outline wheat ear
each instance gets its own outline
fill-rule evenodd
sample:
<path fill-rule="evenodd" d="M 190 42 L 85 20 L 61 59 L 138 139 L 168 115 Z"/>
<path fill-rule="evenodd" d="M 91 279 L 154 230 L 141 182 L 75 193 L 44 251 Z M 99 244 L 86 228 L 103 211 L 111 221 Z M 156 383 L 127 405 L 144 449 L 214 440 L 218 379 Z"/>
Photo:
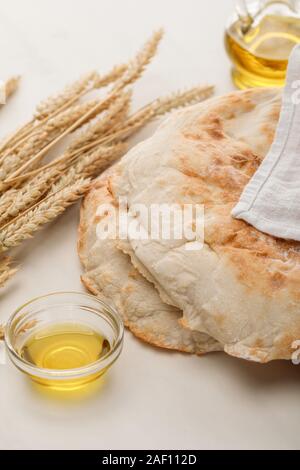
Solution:
<path fill-rule="evenodd" d="M 128 67 L 125 63 L 121 65 L 116 66 L 109 72 L 103 75 L 93 72 L 88 75 L 91 79 L 89 86 L 83 87 L 81 85 L 81 89 L 78 93 L 79 84 L 78 82 L 68 87 L 65 91 L 65 96 L 63 99 L 64 92 L 60 93 L 60 98 L 55 97 L 49 98 L 37 107 L 44 108 L 41 114 L 37 109 L 36 117 L 37 123 L 33 120 L 27 123 L 4 141 L 0 147 L 0 154 L 10 143 L 10 146 L 20 143 L 20 139 L 25 140 L 32 132 L 36 132 L 37 128 L 45 123 L 49 117 L 53 118 L 58 114 L 74 104 L 75 103 L 88 92 L 92 90 L 107 86 L 120 78 Z M 50 107 L 52 107 L 52 113 L 49 115 Z M 16 84 L 16 77 L 13 82 Z M 86 77 L 81 80 L 85 81 Z M 73 88 L 73 92 L 69 93 Z M 48 111 L 47 108 L 47 101 L 48 103 Z M 66 94 L 69 98 L 68 101 Z"/>
<path fill-rule="evenodd" d="M 80 149 L 83 145 L 91 142 L 101 135 L 106 133 L 111 130 L 122 122 L 126 117 L 128 113 L 130 105 L 132 94 L 131 90 L 120 94 L 108 109 L 106 113 L 102 118 L 91 124 L 88 128 L 83 130 L 73 141 L 69 147 L 68 146 L 68 151 L 72 152 Z"/>
<path fill-rule="evenodd" d="M 18 190 L 12 189 L 3 194 L 0 199 L 0 226 L 4 224 L 9 219 L 18 216 L 23 211 L 34 204 L 37 201 L 41 199 L 44 194 L 48 192 L 49 184 L 57 178 L 61 171 L 57 168 L 50 168 L 30 180 Z"/>
<path fill-rule="evenodd" d="M 103 75 L 97 74 L 94 79 L 94 88 L 99 88 L 107 86 L 121 78 L 121 77 L 125 72 L 127 70 L 128 66 L 127 64 L 121 64 L 123 65 L 114 66 L 111 71 L 106 74 Z"/>
<path fill-rule="evenodd" d="M 2 252 L 6 251 L 10 248 L 15 247 L 22 243 L 23 241 L 32 237 L 34 233 L 40 229 L 44 225 L 52 221 L 68 207 L 81 197 L 90 188 L 90 180 L 81 178 L 69 187 L 66 187 L 44 199 L 28 210 L 23 213 L 12 221 L 7 224 L 1 229 L 0 236 L 0 251 Z"/>
<path fill-rule="evenodd" d="M 39 104 L 36 109 L 35 118 L 39 120 L 43 120 L 47 118 L 58 110 L 60 110 L 73 99 L 78 97 L 82 93 L 86 91 L 91 85 L 95 77 L 96 72 L 92 71 L 74 83 L 65 87 L 65 89 L 60 93 L 47 99 Z"/>
<path fill-rule="evenodd" d="M 0 160 L 1 168 L 5 172 L 1 175 L 1 179 L 8 179 L 13 178 L 20 169 L 25 167 L 22 165 L 29 160 L 36 153 L 41 151 L 67 128 L 94 107 L 99 101 L 94 100 L 89 102 L 75 105 L 59 114 L 53 118 L 49 119 L 43 126 L 39 126 L 37 130 L 28 137 L 24 139 L 24 143 L 21 141 L 14 146 L 8 149 L 2 156 Z"/>
<path fill-rule="evenodd" d="M 16 76 L 11 78 L 5 82 L 5 92 L 6 98 L 8 98 L 14 94 L 18 87 L 20 82 L 20 76 Z"/>
<path fill-rule="evenodd" d="M 0 261 L 0 287 L 3 287 L 6 282 L 16 273 L 18 269 L 16 268 L 12 268 L 11 266 L 12 262 L 12 258 L 10 257 L 4 256 Z"/>
<path fill-rule="evenodd" d="M 126 153 L 129 145 L 125 142 L 121 142 L 113 145 L 100 147 L 93 151 L 82 155 L 75 163 L 69 163 L 69 168 L 53 185 L 51 192 L 55 192 L 70 184 L 80 177 L 84 177 L 85 178 L 98 176 L 100 174 L 122 156 Z"/>
<path fill-rule="evenodd" d="M 92 142 L 86 143 L 82 138 L 82 147 L 77 149 L 73 147 L 74 155 L 67 153 L 38 169 L 32 172 L 26 173 L 19 177 L 12 179 L 9 183 L 16 183 L 24 178 L 30 177 L 49 168 L 60 164 L 75 157 L 79 157 L 82 153 L 90 151 L 99 145 L 101 146 L 110 144 L 110 143 L 119 139 L 124 139 L 132 135 L 149 122 L 157 117 L 161 116 L 175 109 L 204 101 L 212 95 L 214 91 L 214 86 L 199 86 L 183 91 L 178 91 L 159 99 L 155 100 L 142 108 L 118 125 L 113 127 L 110 135 L 100 136 Z"/>
<path fill-rule="evenodd" d="M 175 109 L 179 108 L 200 102 L 210 97 L 213 93 L 215 87 L 209 86 L 204 87 L 196 87 L 183 92 L 179 91 L 165 97 L 157 99 L 139 110 L 117 127 L 113 129 L 112 133 L 106 136 L 100 138 L 89 144 L 84 145 L 81 149 L 81 152 L 85 152 L 90 150 L 97 145 L 106 145 L 116 140 L 130 137 L 141 128 L 152 120 L 158 117 L 168 113 Z M 54 161 L 51 165 L 56 162 Z"/>
<path fill-rule="evenodd" d="M 57 143 L 84 123 L 88 119 L 95 114 L 95 112 L 99 113 L 106 109 L 117 97 L 121 90 L 138 79 L 155 54 L 159 43 L 162 37 L 163 32 L 160 30 L 153 34 L 153 35 L 136 57 L 130 64 L 128 68 L 120 80 L 116 82 L 116 84 L 111 93 L 91 110 L 58 136 L 57 138 L 47 145 L 39 152 L 17 170 L 10 178 L 14 178 L 18 176 L 34 163 L 39 160 Z"/>
<path fill-rule="evenodd" d="M 32 132 L 36 132 L 37 128 L 45 123 L 50 117 L 54 117 L 59 113 L 63 111 L 80 99 L 80 97 L 87 93 L 91 87 L 91 80 L 97 75 L 95 71 L 90 73 L 71 85 L 67 86 L 61 93 L 44 101 L 38 105 L 34 118 L 6 139 L 0 146 L 0 153 L 5 149 L 12 146 L 29 137 Z"/>
<path fill-rule="evenodd" d="M 138 80 L 143 73 L 145 69 L 155 55 L 157 51 L 158 46 L 164 34 L 163 29 L 158 29 L 160 30 L 155 31 L 149 40 L 145 43 L 143 47 L 138 53 L 134 59 L 130 62 L 125 72 L 121 78 L 115 84 L 113 90 L 118 91 L 131 84 Z"/>

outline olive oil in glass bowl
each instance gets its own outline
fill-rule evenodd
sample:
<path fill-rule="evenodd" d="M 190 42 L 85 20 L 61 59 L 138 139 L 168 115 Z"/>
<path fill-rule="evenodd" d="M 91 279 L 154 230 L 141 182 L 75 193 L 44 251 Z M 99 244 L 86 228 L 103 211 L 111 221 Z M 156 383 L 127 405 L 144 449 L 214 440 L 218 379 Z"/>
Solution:
<path fill-rule="evenodd" d="M 53 390 L 66 391 L 77 390 L 100 378 L 118 358 L 122 350 L 124 329 L 122 321 L 116 311 L 95 297 L 85 294 L 73 292 L 58 292 L 34 299 L 21 307 L 12 315 L 6 326 L 5 341 L 9 356 L 16 367 L 37 383 Z"/>

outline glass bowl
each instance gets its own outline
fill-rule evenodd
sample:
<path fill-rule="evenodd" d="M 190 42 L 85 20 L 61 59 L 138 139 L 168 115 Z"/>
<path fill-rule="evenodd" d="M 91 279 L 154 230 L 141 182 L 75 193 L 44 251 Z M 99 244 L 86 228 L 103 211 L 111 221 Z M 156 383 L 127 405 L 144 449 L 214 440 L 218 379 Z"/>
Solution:
<path fill-rule="evenodd" d="M 15 366 L 33 380 L 38 383 L 56 390 L 72 390 L 80 388 L 102 376 L 118 358 L 121 352 L 123 344 L 124 329 L 122 320 L 114 309 L 97 298 L 83 293 L 69 292 L 55 292 L 34 299 L 23 305 L 14 312 L 7 323 L 5 331 L 5 342 L 9 357 Z M 81 367 L 69 369 L 50 369 L 37 366 L 23 358 L 21 354 L 22 349 L 30 337 L 43 329 L 61 324 L 70 324 L 88 328 L 103 335 L 109 344 L 108 352 L 95 361 Z"/>

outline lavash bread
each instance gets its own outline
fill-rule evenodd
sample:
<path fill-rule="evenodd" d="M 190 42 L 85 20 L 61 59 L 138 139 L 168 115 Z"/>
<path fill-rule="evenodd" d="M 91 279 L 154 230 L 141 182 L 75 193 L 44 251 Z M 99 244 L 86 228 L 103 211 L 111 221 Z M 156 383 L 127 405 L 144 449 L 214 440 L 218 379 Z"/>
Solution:
<path fill-rule="evenodd" d="M 97 236 L 97 224 L 101 221 L 104 225 L 110 216 L 109 211 L 99 216 L 96 211 L 101 204 L 113 204 L 113 199 L 108 189 L 108 177 L 111 173 L 111 169 L 98 179 L 85 199 L 81 208 L 78 249 L 85 272 L 82 277 L 82 283 L 94 294 L 114 305 L 122 317 L 126 326 L 139 338 L 149 343 L 159 347 L 191 353 L 201 354 L 222 349 L 216 341 L 204 334 L 188 330 L 179 323 L 182 313 L 176 308 L 163 303 L 153 285 L 148 282 L 132 265 L 129 257 L 117 249 L 117 240 L 108 239 L 100 240 Z"/>
<path fill-rule="evenodd" d="M 186 251 L 188 240 L 141 240 L 129 239 L 129 243 L 123 243 L 118 246 L 128 253 L 137 269 L 154 283 L 164 301 L 183 311 L 183 322 L 185 326 L 213 337 L 222 344 L 227 354 L 259 362 L 266 362 L 276 359 L 290 359 L 293 352 L 293 343 L 300 339 L 300 243 L 280 240 L 264 234 L 242 221 L 233 219 L 230 214 L 243 189 L 258 167 L 271 145 L 279 116 L 281 100 L 281 91 L 274 89 L 256 89 L 233 93 L 175 113 L 162 124 L 153 137 L 134 148 L 123 158 L 110 182 L 110 187 L 116 202 L 119 197 L 127 197 L 129 212 L 135 203 L 147 205 L 172 203 L 181 204 L 191 203 L 205 204 L 205 243 L 202 250 Z M 143 218 L 136 214 L 138 224 L 143 225 Z"/>

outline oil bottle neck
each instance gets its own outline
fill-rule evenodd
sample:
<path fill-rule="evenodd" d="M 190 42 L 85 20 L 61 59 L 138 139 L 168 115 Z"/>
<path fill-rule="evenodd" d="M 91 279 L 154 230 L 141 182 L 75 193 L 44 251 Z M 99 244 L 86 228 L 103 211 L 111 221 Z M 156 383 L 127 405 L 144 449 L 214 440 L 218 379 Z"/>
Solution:
<path fill-rule="evenodd" d="M 241 23 L 241 28 L 243 32 L 247 32 L 251 27 L 253 23 L 258 16 L 264 15 L 264 11 L 270 13 L 272 8 L 276 9 L 276 13 L 283 16 L 289 14 L 300 15 L 300 0 L 237 0 L 236 5 L 236 11 L 238 16 Z"/>

